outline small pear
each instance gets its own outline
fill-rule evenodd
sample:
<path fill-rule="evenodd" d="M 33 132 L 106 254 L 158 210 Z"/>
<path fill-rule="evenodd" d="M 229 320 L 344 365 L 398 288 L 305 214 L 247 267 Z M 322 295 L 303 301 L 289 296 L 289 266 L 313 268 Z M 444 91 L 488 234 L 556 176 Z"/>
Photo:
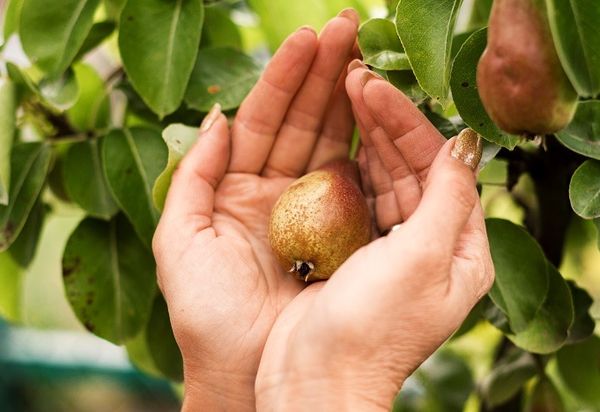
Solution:
<path fill-rule="evenodd" d="M 319 170 L 310 173 L 293 182 L 280 197 L 272 211 L 269 226 L 269 239 L 273 250 L 282 267 L 306 282 L 311 281 L 328 279 L 346 259 L 358 249 L 370 241 L 370 216 L 366 200 L 355 179 L 360 176 L 355 166 L 339 163 L 329 164 Z"/>
<path fill-rule="evenodd" d="M 543 0 L 494 0 L 489 21 L 487 46 L 478 64 L 477 71 L 477 86 L 483 104 L 490 117 L 502 129 L 511 134 L 537 135 L 551 134 L 565 127 L 571 120 L 576 109 L 577 95 L 562 67 L 553 42 L 545 4 Z"/>

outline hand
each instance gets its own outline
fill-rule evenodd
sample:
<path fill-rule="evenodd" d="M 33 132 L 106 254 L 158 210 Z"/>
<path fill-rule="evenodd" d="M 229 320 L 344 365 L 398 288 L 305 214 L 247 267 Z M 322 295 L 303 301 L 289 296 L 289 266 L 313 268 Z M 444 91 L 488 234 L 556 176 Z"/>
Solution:
<path fill-rule="evenodd" d="M 403 381 L 458 328 L 470 310 L 492 285 L 494 275 L 481 207 L 477 195 L 474 169 L 481 155 L 480 141 L 467 133 L 447 142 L 408 99 L 387 82 L 380 80 L 365 68 L 352 63 L 346 84 L 361 132 L 363 145 L 360 157 L 367 191 L 373 196 L 377 221 L 381 230 L 403 221 L 399 229 L 369 244 L 352 255 L 328 281 L 311 285 L 292 301 L 278 319 L 268 339 L 257 377 L 257 405 L 260 410 L 388 410 Z"/>
<path fill-rule="evenodd" d="M 230 132 L 226 120 L 217 107 L 205 118 L 198 142 L 183 160 L 173 178 L 166 205 L 154 238 L 153 247 L 157 263 L 159 285 L 167 301 L 174 333 L 184 359 L 185 391 L 184 410 L 254 410 L 254 381 L 264 345 L 276 317 L 305 286 L 281 269 L 271 251 L 267 237 L 267 226 L 272 207 L 285 188 L 298 177 L 330 160 L 347 156 L 354 126 L 351 108 L 344 86 L 347 64 L 352 57 L 359 18 L 354 10 L 346 10 L 329 22 L 318 38 L 312 29 L 301 29 L 289 37 L 273 58 L 257 85 L 241 105 Z"/>

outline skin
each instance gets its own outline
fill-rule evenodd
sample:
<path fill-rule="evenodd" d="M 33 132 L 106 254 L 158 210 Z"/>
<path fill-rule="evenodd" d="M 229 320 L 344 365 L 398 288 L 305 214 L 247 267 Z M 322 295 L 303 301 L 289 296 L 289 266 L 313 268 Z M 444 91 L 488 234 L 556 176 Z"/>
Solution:
<path fill-rule="evenodd" d="M 488 33 L 488 44 L 479 62 L 477 72 L 477 83 L 479 92 L 487 112 L 497 125 L 509 133 L 534 135 L 553 133 L 565 127 L 573 117 L 576 106 L 577 95 L 562 68 L 553 43 L 544 2 L 539 0 L 495 0 L 491 12 Z"/>
<path fill-rule="evenodd" d="M 318 38 L 307 29 L 294 33 L 282 46 L 249 96 L 244 100 L 230 131 L 224 116 L 218 116 L 181 163 L 174 177 L 153 243 L 159 285 L 167 301 L 173 329 L 184 359 L 185 395 L 183 410 L 304 410 L 310 408 L 367 410 L 388 407 L 402 380 L 448 337 L 493 282 L 493 271 L 472 169 L 449 154 L 454 142 L 446 141 L 406 97 L 381 79 L 362 83 L 366 69 L 358 67 L 347 76 L 345 72 L 354 45 L 358 23 L 355 13 L 345 11 L 345 17 L 333 18 Z M 269 212 L 285 188 L 301 175 L 335 159 L 347 156 L 355 112 L 363 144 L 359 157 L 364 189 L 380 231 L 404 220 L 403 228 L 360 249 L 327 281 L 306 286 L 281 269 L 267 242 Z"/>

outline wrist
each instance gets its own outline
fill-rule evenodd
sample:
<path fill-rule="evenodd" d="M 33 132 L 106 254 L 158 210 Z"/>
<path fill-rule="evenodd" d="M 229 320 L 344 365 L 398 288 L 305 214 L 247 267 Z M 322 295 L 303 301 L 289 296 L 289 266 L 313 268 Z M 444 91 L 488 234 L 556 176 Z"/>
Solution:
<path fill-rule="evenodd" d="M 353 368 L 350 364 L 334 364 L 334 362 L 286 362 L 285 367 L 281 368 L 281 372 L 271 373 L 259 371 L 256 384 L 256 398 L 257 410 L 261 411 L 280 410 L 292 411 L 325 410 L 358 410 L 370 412 L 389 411 L 393 401 L 402 383 L 389 378 L 383 369 L 370 373 L 364 370 L 364 364 L 357 368 Z"/>
<path fill-rule="evenodd" d="M 184 397 L 182 409 L 183 412 L 203 410 L 218 411 L 227 411 L 231 410 L 240 411 L 255 411 L 255 375 L 234 374 L 227 372 L 211 370 L 198 370 L 187 367 L 184 367 Z"/>

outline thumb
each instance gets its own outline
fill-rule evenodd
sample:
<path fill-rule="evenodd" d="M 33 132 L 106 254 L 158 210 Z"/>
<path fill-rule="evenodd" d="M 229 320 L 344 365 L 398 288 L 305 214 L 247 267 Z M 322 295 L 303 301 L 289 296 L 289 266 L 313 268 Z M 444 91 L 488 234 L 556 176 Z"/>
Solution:
<path fill-rule="evenodd" d="M 230 152 L 229 132 L 226 117 L 220 112 L 220 107 L 217 103 L 205 118 L 201 126 L 198 139 L 182 160 L 174 174 L 167 196 L 162 220 L 170 220 L 165 217 L 176 218 L 180 221 L 191 216 L 203 217 L 205 222 L 211 219 L 214 200 L 214 192 L 224 175 L 229 162 Z"/>
<path fill-rule="evenodd" d="M 475 172 L 482 155 L 482 142 L 477 133 L 470 129 L 465 129 L 456 137 L 448 141 L 437 154 L 427 178 L 422 199 L 413 217 L 414 221 L 426 236 L 431 236 L 434 243 L 443 245 L 454 250 L 455 244 L 466 224 L 478 199 Z"/>

